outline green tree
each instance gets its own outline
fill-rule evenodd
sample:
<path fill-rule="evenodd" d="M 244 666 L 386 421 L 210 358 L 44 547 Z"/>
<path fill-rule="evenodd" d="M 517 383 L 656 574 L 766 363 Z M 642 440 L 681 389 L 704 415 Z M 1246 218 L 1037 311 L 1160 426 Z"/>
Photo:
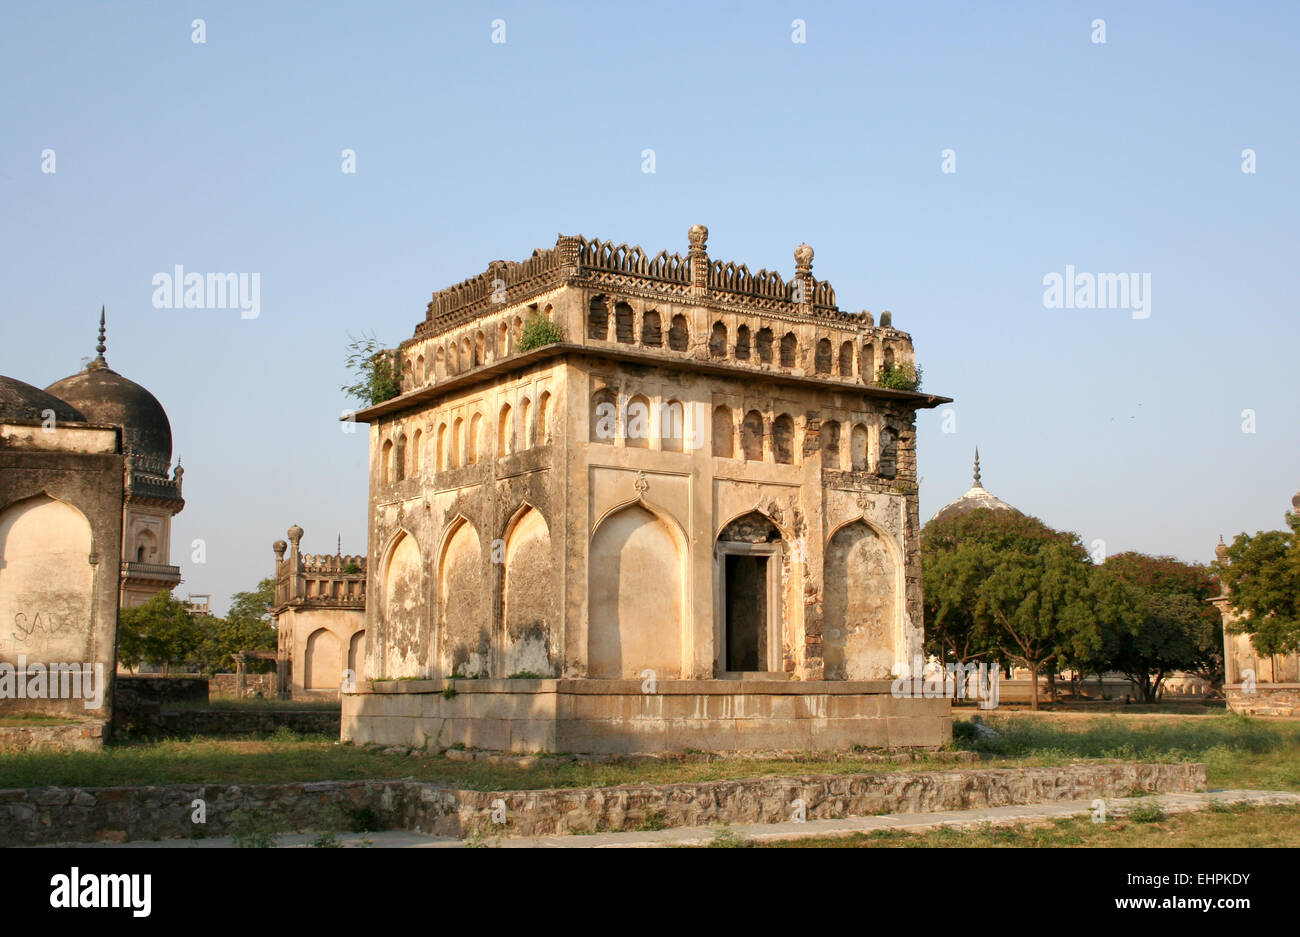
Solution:
<path fill-rule="evenodd" d="M 267 578 L 260 581 L 256 589 L 250 592 L 239 592 L 233 595 L 229 612 L 225 618 L 209 618 L 204 634 L 204 639 L 198 654 L 201 668 L 206 673 L 229 672 L 235 668 L 233 654 L 253 651 L 276 650 L 277 633 L 270 617 L 274 599 L 274 579 Z M 249 662 L 248 669 L 254 672 L 274 667 L 270 661 Z"/>
<path fill-rule="evenodd" d="M 1228 628 L 1233 633 L 1252 633 L 1252 643 L 1259 654 L 1265 656 L 1290 654 L 1300 649 L 1300 514 L 1288 512 L 1286 516 L 1287 531 L 1257 531 L 1256 535 L 1239 534 L 1227 548 L 1228 562 L 1212 565 L 1230 591 L 1230 605 L 1243 618 Z"/>
<path fill-rule="evenodd" d="M 395 397 L 400 393 L 400 377 L 395 367 L 393 352 L 382 347 L 373 335 L 354 338 L 349 334 L 348 354 L 345 360 L 348 369 L 356 379 L 350 384 L 341 385 L 341 390 L 350 397 L 357 399 L 368 405 L 373 405 Z"/>
<path fill-rule="evenodd" d="M 923 577 L 926 599 L 942 629 L 950 629 L 953 635 L 936 638 L 946 646 L 972 648 L 987 655 L 991 646 L 1000 660 L 1015 662 L 1030 670 L 1033 709 L 1039 709 L 1039 675 L 1056 670 L 1062 658 L 1100 642 L 1090 587 L 1090 563 L 1077 535 L 1053 530 L 1038 520 L 1012 511 L 980 509 L 940 521 L 931 521 L 923 532 Z"/>
<path fill-rule="evenodd" d="M 162 666 L 164 675 L 169 673 L 171 666 L 189 664 L 194 658 L 203 640 L 202 628 L 195 619 L 188 604 L 174 598 L 170 592 L 162 591 L 140 606 L 121 609 L 119 617 L 118 651 L 120 660 L 131 670 L 141 660 L 155 666 Z"/>
<path fill-rule="evenodd" d="M 1194 672 L 1216 685 L 1222 682 L 1223 662 L 1221 617 L 1207 601 L 1218 592 L 1211 572 L 1205 565 L 1184 563 L 1170 556 L 1156 557 L 1130 551 L 1110 556 L 1101 567 L 1103 578 L 1111 580 L 1105 587 L 1108 597 L 1099 610 L 1105 646 L 1103 654 L 1107 668 L 1126 674 L 1138 687 L 1143 701 L 1155 702 L 1164 679 L 1175 670 Z"/>

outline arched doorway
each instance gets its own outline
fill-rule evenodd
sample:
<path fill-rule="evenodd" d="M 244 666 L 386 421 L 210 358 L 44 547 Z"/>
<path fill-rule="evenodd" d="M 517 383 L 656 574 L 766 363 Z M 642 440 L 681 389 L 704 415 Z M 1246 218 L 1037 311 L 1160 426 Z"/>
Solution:
<path fill-rule="evenodd" d="M 715 675 L 780 671 L 783 663 L 781 632 L 782 622 L 781 568 L 784 557 L 781 532 L 769 518 L 755 510 L 734 520 L 719 533 L 715 545 L 714 582 L 715 608 Z"/>

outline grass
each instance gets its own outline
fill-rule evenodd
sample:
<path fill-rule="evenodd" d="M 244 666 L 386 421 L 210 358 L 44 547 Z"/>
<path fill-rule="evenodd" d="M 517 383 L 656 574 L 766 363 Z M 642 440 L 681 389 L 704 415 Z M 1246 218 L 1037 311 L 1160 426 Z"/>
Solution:
<path fill-rule="evenodd" d="M 48 715 L 37 713 L 10 713 L 0 717 L 0 726 L 9 727 L 26 727 L 68 725 L 78 724 L 82 721 L 74 718 Z"/>
<path fill-rule="evenodd" d="M 1088 817 L 1061 818 L 1053 821 L 961 830 L 947 828 L 925 831 L 884 830 L 841 837 L 822 837 L 762 843 L 743 843 L 765 847 L 844 848 L 993 848 L 1100 847 L 1139 848 L 1236 847 L 1300 847 L 1300 809 L 1282 806 L 1219 805 L 1208 810 L 1140 820 L 1132 816 L 1109 823 L 1094 824 Z"/>
<path fill-rule="evenodd" d="M 1024 713 L 989 716 L 984 723 L 1000 734 L 994 739 L 964 741 L 961 746 L 989 756 L 991 761 L 1030 764 L 1056 764 L 1086 760 L 1115 760 L 1157 762 L 1206 761 L 1209 786 L 1213 788 L 1247 788 L 1300 791 L 1300 720 L 1284 719 L 1265 720 L 1236 714 L 1189 716 L 1158 714 L 1111 715 L 1035 714 Z"/>
<path fill-rule="evenodd" d="M 22 752 L 0 755 L 0 788 L 42 786 L 114 786 L 189 783 L 221 784 L 337 780 L 414 778 L 478 790 L 515 790 L 609 786 L 634 783 L 702 782 L 753 777 L 939 770 L 973 767 L 940 755 L 879 760 L 871 756 L 809 754 L 798 757 L 721 757 L 708 761 L 677 759 L 606 764 L 543 760 L 528 766 L 417 756 L 356 747 L 323 735 L 297 735 L 286 729 L 264 736 L 145 741 L 112 745 L 99 752 Z M 1039 714 L 991 714 L 984 721 L 1000 735 L 990 740 L 967 739 L 956 746 L 981 753 L 980 767 L 1049 766 L 1094 760 L 1206 761 L 1210 787 L 1300 791 L 1300 720 L 1265 720 L 1242 716 L 1106 716 Z"/>

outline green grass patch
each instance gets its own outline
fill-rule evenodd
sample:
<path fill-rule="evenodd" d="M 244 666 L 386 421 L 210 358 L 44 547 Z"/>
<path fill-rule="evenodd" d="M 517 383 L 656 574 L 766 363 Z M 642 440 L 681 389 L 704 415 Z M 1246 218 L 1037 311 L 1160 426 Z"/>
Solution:
<path fill-rule="evenodd" d="M 1156 762 L 1206 761 L 1211 787 L 1289 790 L 1300 791 L 1300 720 L 1263 720 L 1240 716 L 1054 716 L 1046 714 L 993 714 L 984 721 L 999 734 L 991 739 L 964 738 L 953 746 L 981 753 L 978 764 L 954 763 L 951 754 L 902 755 L 881 760 L 878 755 L 810 753 L 796 757 L 726 757 L 604 763 L 541 759 L 528 766 L 410 755 L 356 747 L 323 735 L 299 735 L 286 729 L 263 736 L 150 740 L 110 745 L 100 752 L 20 752 L 0 755 L 0 787 L 65 786 L 117 786 L 186 783 L 285 783 L 297 781 L 417 778 L 475 790 L 514 790 L 611 786 L 636 783 L 693 783 L 761 777 L 1062 765 L 1075 762 L 1129 760 Z"/>
<path fill-rule="evenodd" d="M 11 713 L 0 716 L 0 726 L 9 727 L 30 727 L 68 725 L 80 724 L 83 720 L 68 717 L 64 717 L 35 713 Z"/>
<path fill-rule="evenodd" d="M 1238 788 L 1300 790 L 1300 720 L 1265 720 L 1237 714 L 1189 716 L 1169 715 L 1086 716 L 1019 713 L 987 716 L 984 723 L 998 734 L 995 738 L 978 739 L 967 729 L 955 730 L 955 747 L 980 752 L 994 762 L 1057 764 L 1073 761 L 1112 760 L 1155 762 L 1205 761 L 1209 785 L 1215 788 Z"/>
<path fill-rule="evenodd" d="M 1095 825 L 1088 817 L 1075 817 L 1006 826 L 989 825 L 963 830 L 944 828 L 926 831 L 885 830 L 839 837 L 816 837 L 755 844 L 765 847 L 838 848 L 1041 848 L 1053 847 L 1122 848 L 1266 847 L 1300 847 L 1300 810 L 1293 806 L 1265 806 L 1231 805 L 1197 812 L 1147 818 L 1136 822 L 1133 817 Z"/>

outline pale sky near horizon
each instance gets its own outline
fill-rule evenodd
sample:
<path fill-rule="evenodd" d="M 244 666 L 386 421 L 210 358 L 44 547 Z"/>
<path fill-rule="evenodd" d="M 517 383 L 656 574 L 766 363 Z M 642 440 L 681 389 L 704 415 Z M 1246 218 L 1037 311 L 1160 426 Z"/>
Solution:
<path fill-rule="evenodd" d="M 299 523 L 307 552 L 365 551 L 367 435 L 340 431 L 347 336 L 372 332 L 388 346 L 410 337 L 433 291 L 481 272 L 493 258 L 521 260 L 563 231 L 685 253 L 690 224 L 708 225 L 710 257 L 791 273 L 801 240 L 815 247 L 814 274 L 833 283 L 841 309 L 888 311 L 913 338 L 928 391 L 954 398 L 955 432 L 945 432 L 942 409 L 918 414 L 922 520 L 970 487 L 972 450 L 979 446 L 985 487 L 1005 500 L 1112 552 L 1133 549 L 1208 563 L 1219 535 L 1278 528 L 1300 481 L 1295 277 L 1300 273 L 1300 7 L 1288 4 L 832 4 L 799 1 L 740 5 L 208 3 L 8 4 L 0 11 L 0 373 L 43 387 L 77 370 L 93 352 L 99 307 L 107 305 L 109 366 L 149 388 L 169 412 L 188 505 L 174 522 L 172 558 L 185 577 L 176 594 L 212 593 L 215 610 L 272 572 L 272 542 Z M 180 264 L 188 271 L 258 273 L 260 315 L 244 320 L 237 310 L 154 309 L 152 277 Z M 1044 277 L 1066 271 L 1150 274 L 1149 317 L 1124 309 L 1046 308 Z M 343 149 L 356 151 L 356 173 L 341 172 Z M 192 540 L 206 541 L 206 563 L 191 561 Z M 193 19 L 204 18 L 205 43 L 192 42 Z M 806 42 L 792 42 L 793 20 L 805 22 Z M 643 150 L 654 149 L 655 173 L 643 172 Z M 945 149 L 954 151 L 956 172 L 942 172 Z"/>

